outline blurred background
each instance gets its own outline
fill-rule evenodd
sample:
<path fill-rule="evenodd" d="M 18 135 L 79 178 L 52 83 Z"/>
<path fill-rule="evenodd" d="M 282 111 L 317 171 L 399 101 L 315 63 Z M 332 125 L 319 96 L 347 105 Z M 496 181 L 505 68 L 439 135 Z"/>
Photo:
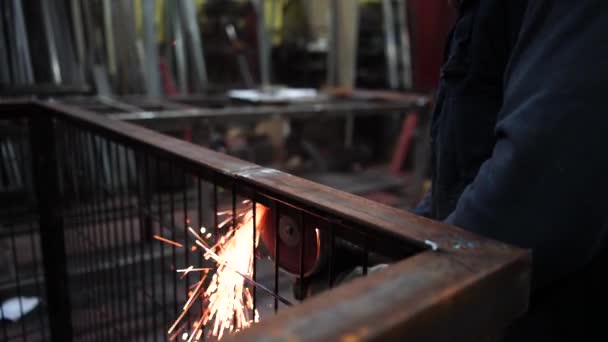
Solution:
<path fill-rule="evenodd" d="M 59 101 L 103 114 L 115 119 L 129 121 L 264 165 L 270 165 L 331 186 L 400 207 L 411 207 L 425 190 L 428 147 L 426 134 L 433 93 L 436 87 L 444 42 L 454 14 L 446 1 L 407 0 L 177 0 L 64 0 L 34 1 L 0 0 L 0 98 L 31 97 L 47 101 Z"/>

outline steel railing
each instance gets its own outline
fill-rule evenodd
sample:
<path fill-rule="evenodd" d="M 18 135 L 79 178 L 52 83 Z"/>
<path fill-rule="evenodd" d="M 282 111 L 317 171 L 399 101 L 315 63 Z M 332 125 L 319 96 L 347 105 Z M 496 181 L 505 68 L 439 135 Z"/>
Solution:
<path fill-rule="evenodd" d="M 258 310 L 261 321 L 229 338 L 245 340 L 334 340 L 353 338 L 382 340 L 424 337 L 440 340 L 466 340 L 496 335 L 527 308 L 531 259 L 527 252 L 280 172 L 223 155 L 128 123 L 115 121 L 65 105 L 13 102 L 0 105 L 0 122 L 11 128 L 16 168 L 23 171 L 22 186 L 28 196 L 14 197 L 1 193 L 6 204 L 0 212 L 1 241 L 9 246 L 12 269 L 0 284 L 3 297 L 32 295 L 42 301 L 35 310 L 16 322 L 4 320 L 0 332 L 4 340 L 163 340 L 186 337 L 209 303 L 198 300 L 182 318 L 187 327 L 168 330 L 181 311 L 193 287 L 203 280 L 203 272 L 175 272 L 188 266 L 217 270 L 216 263 L 204 259 L 192 236 L 190 227 L 204 235 L 210 245 L 219 241 L 231 227 L 237 227 L 245 212 L 266 217 L 254 226 L 248 249 L 255 255 L 252 275 L 243 281 L 252 298 L 251 316 Z M 361 275 L 350 282 L 345 276 L 355 274 L 357 269 Z M 205 327 L 202 337 L 212 334 L 213 327 Z M 178 245 L 159 242 L 158 237 L 174 241 Z M 261 243 L 256 245 L 255 234 L 261 234 Z M 377 265 L 390 265 L 373 273 Z"/>

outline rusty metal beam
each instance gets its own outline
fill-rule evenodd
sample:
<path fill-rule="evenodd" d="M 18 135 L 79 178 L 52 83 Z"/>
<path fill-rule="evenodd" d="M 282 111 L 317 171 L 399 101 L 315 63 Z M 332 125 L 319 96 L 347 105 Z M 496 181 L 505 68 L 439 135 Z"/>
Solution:
<path fill-rule="evenodd" d="M 440 253 L 429 251 L 405 260 L 388 268 L 382 272 L 359 279 L 312 298 L 303 304 L 285 310 L 276 317 L 263 321 L 235 336 L 227 341 L 383 341 L 474 341 L 497 335 L 513 318 L 522 314 L 526 307 L 529 275 L 528 271 L 528 259 L 525 253 L 507 253 L 487 261 L 463 255 L 457 257 L 445 252 Z M 485 258 L 486 251 L 476 251 L 477 257 Z"/>

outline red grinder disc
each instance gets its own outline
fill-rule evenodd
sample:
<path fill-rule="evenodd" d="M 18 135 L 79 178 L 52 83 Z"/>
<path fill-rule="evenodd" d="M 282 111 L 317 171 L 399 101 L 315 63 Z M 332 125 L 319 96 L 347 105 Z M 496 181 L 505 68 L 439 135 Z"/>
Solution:
<path fill-rule="evenodd" d="M 321 247 L 322 233 L 318 228 L 320 223 L 309 217 L 305 220 L 304 227 L 300 227 L 298 212 L 293 209 L 281 207 L 279 210 L 280 216 L 277 230 L 276 224 L 277 218 L 273 210 L 266 208 L 259 222 L 259 228 L 261 240 L 274 260 L 277 260 L 275 253 L 275 241 L 278 240 L 278 262 L 280 267 L 287 272 L 299 277 L 301 273 L 306 277 L 312 275 L 319 267 L 322 257 L 322 251 Z M 303 272 L 301 272 L 301 255 L 302 247 L 304 248 L 303 263 Z"/>

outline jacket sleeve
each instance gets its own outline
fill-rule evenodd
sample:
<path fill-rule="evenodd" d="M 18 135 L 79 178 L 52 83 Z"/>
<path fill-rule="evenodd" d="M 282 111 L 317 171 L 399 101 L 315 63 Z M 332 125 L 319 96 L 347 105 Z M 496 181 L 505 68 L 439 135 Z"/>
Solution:
<path fill-rule="evenodd" d="M 423 198 L 417 206 L 413 211 L 414 214 L 428 218 L 432 218 L 432 194 L 430 190 L 429 192 L 427 192 Z"/>
<path fill-rule="evenodd" d="M 446 222 L 485 236 L 532 250 L 534 285 L 541 286 L 581 268 L 606 246 L 608 206 L 608 153 L 604 150 L 608 144 L 608 113 L 605 90 L 608 79 L 608 37 L 605 24 L 608 20 L 608 4 L 603 0 L 587 0 L 574 3 L 563 0 L 539 0 L 530 3 L 507 73 L 504 102 L 496 128 L 497 142 L 490 159 L 485 162 L 474 180 L 465 190 Z"/>

